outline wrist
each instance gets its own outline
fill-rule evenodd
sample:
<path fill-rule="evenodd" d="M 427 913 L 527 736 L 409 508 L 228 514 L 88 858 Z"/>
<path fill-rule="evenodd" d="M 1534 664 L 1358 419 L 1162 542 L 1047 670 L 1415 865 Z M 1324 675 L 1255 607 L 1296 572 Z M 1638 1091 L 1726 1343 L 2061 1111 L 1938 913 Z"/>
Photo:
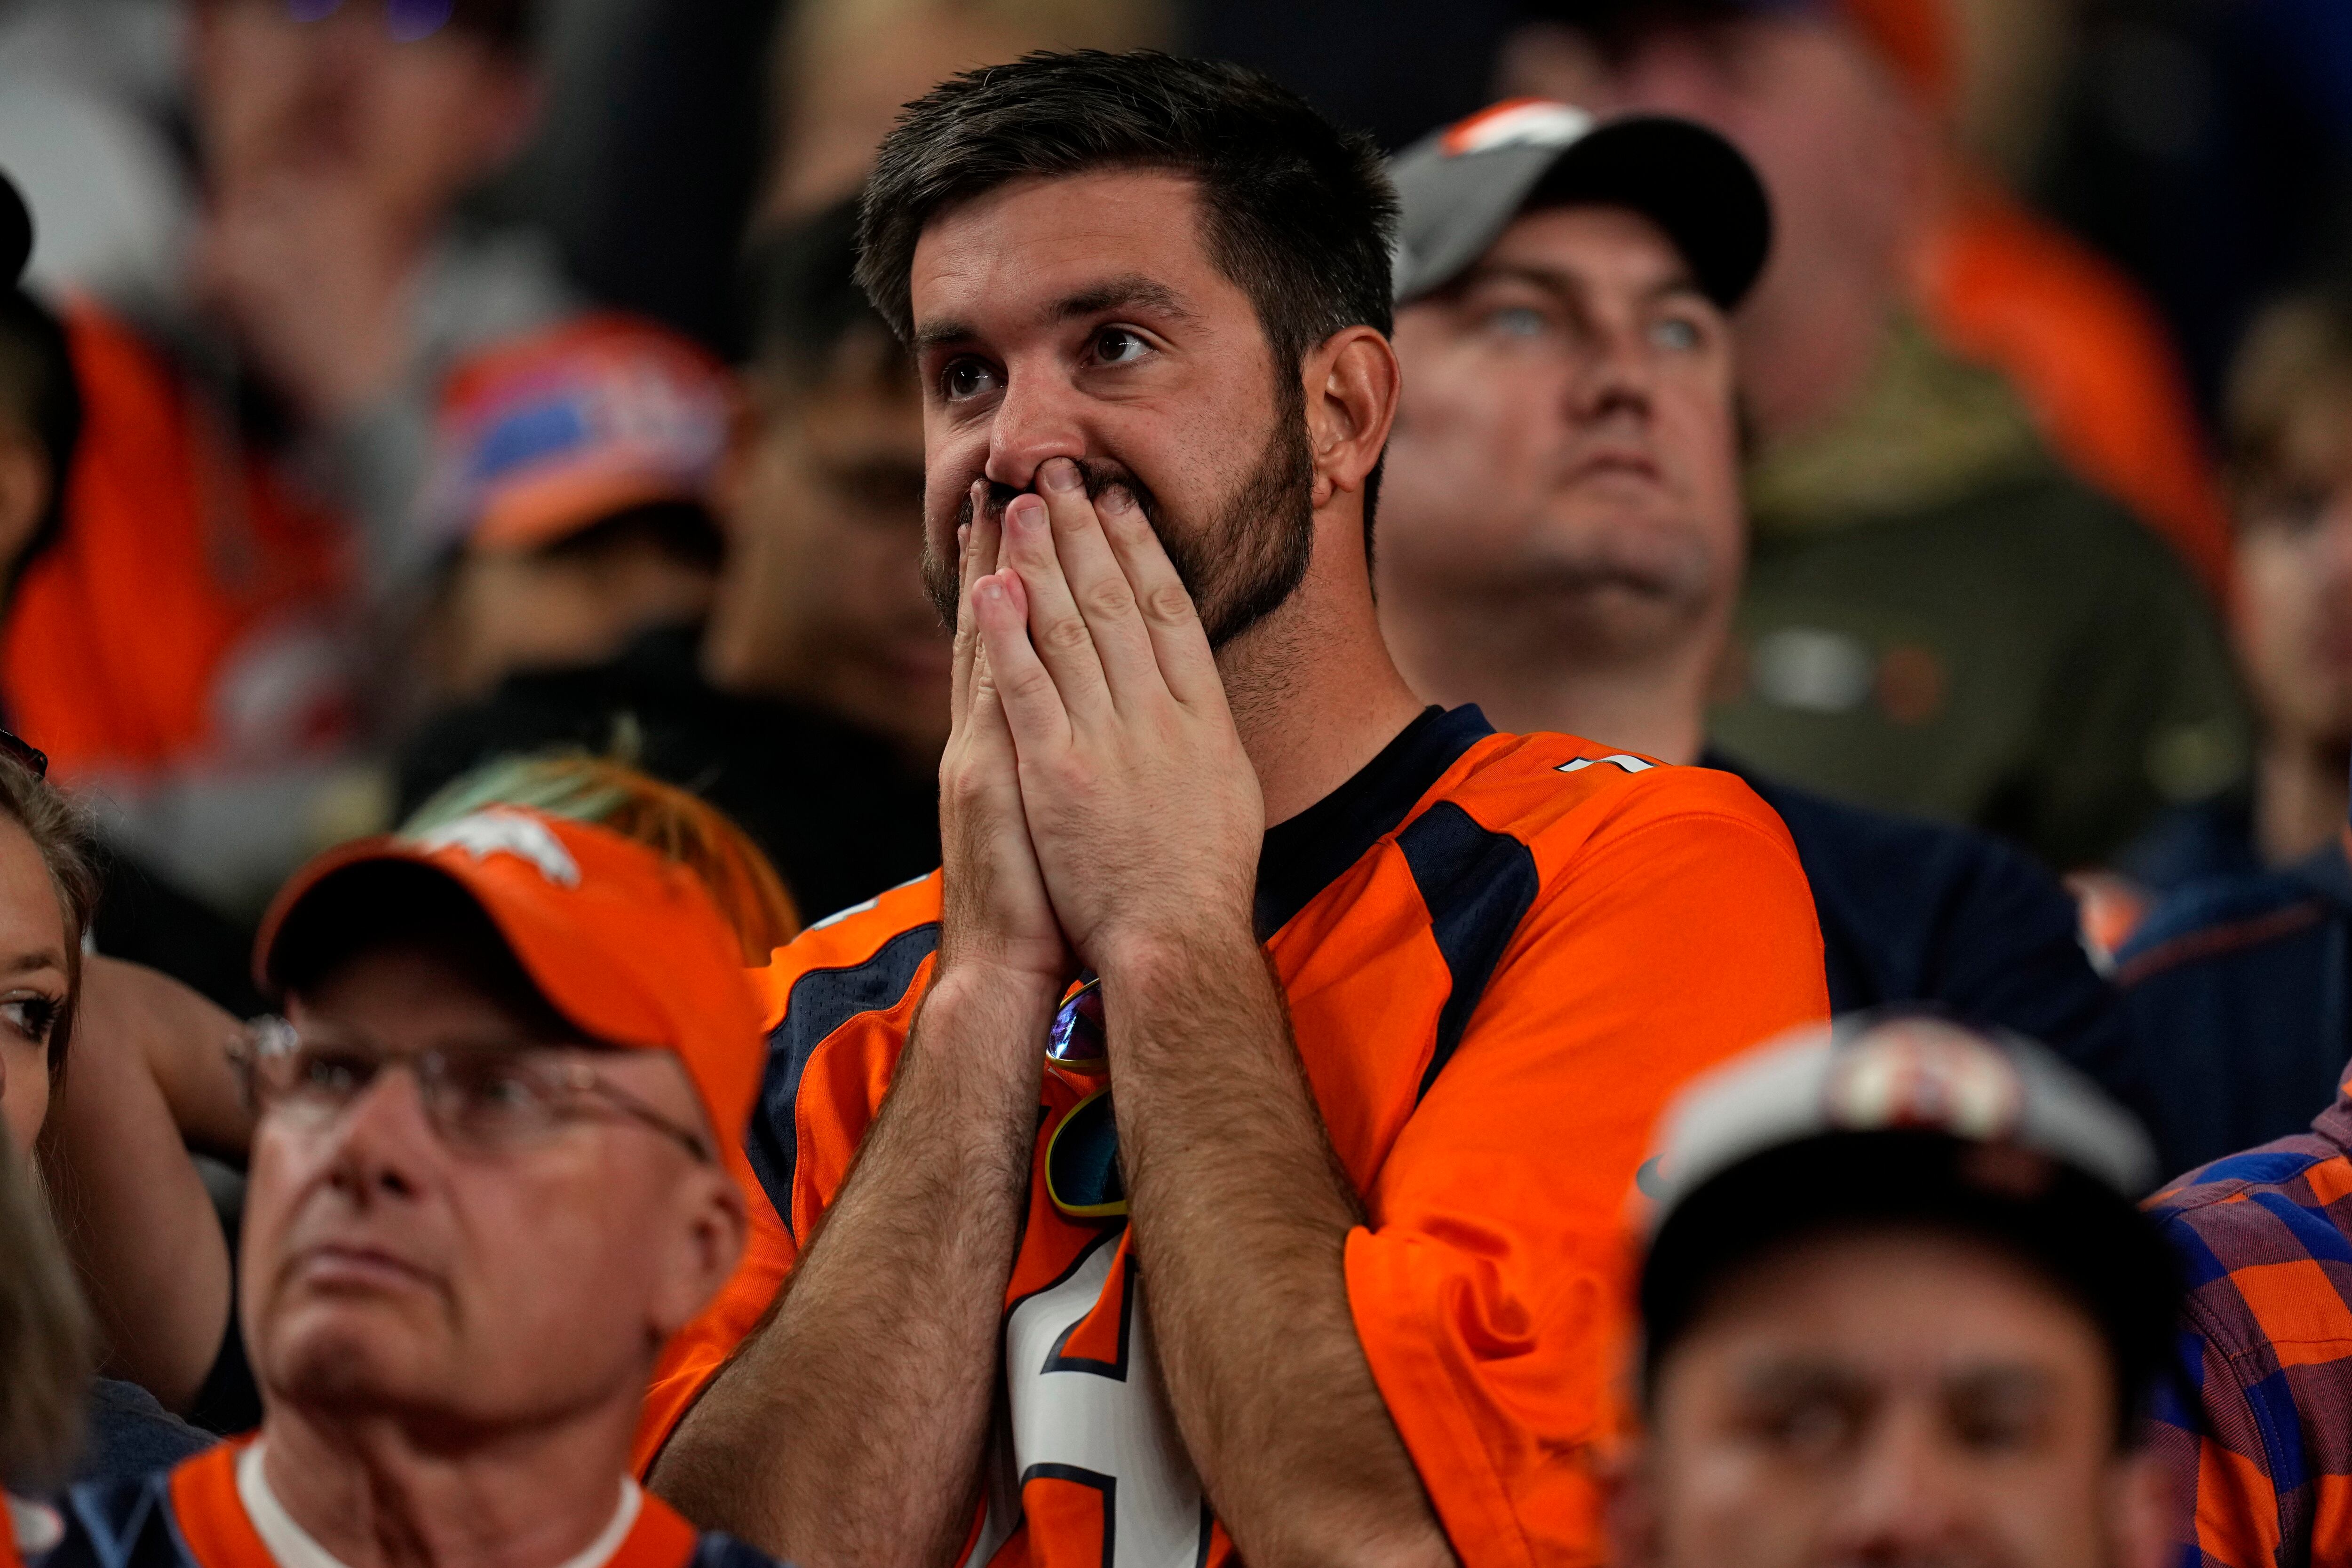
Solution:
<path fill-rule="evenodd" d="M 1265 966 L 1263 954 L 1247 918 L 1202 920 L 1181 925 L 1150 926 L 1108 934 L 1100 943 L 1096 968 L 1108 989 L 1139 997 L 1195 985 L 1204 975 L 1227 972 L 1240 966 L 1257 970 Z"/>
<path fill-rule="evenodd" d="M 950 1053 L 959 1060 L 1009 1058 L 1021 1061 L 1042 1056 L 1045 1038 L 1067 982 L 1045 980 L 1034 972 L 966 958 L 954 964 L 943 963 L 924 994 L 919 1032 L 940 1043 L 956 1042 Z"/>

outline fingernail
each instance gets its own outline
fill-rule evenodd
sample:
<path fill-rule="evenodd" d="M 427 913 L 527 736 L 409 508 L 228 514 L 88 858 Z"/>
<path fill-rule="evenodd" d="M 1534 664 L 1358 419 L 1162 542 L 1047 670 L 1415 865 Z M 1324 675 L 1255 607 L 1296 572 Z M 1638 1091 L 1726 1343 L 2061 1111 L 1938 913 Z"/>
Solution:
<path fill-rule="evenodd" d="M 1097 500 L 1097 512 L 1115 515 L 1123 514 L 1133 509 L 1135 506 L 1134 496 L 1122 485 L 1112 485 L 1104 489 Z"/>
<path fill-rule="evenodd" d="M 1053 459 L 1042 467 L 1040 477 L 1043 487 L 1058 492 L 1064 492 L 1078 488 L 1084 483 L 1076 464 L 1066 459 Z"/>
<path fill-rule="evenodd" d="M 1004 516 L 1008 525 L 1022 527 L 1038 526 L 1043 524 L 1045 516 L 1045 504 L 1034 495 L 1025 495 L 1015 497 L 1008 506 Z"/>
<path fill-rule="evenodd" d="M 992 575 L 974 585 L 974 593 L 977 600 L 993 601 L 1002 600 L 1005 593 L 1003 583 Z"/>

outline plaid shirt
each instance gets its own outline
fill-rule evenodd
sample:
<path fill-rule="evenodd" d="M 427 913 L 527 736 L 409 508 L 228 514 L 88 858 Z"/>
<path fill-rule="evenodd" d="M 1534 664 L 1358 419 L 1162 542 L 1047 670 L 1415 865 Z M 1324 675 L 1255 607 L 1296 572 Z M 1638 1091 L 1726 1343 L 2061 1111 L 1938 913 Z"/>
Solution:
<path fill-rule="evenodd" d="M 2159 1399 L 2158 1441 L 2194 1480 L 2194 1531 L 2183 1519 L 2182 1568 L 2352 1563 L 2352 1091 L 2340 1091 L 2336 1102 L 2303 1133 L 2220 1160 L 2181 1176 L 2148 1201 L 2148 1207 L 2182 1261 L 2189 1293 L 2179 1339 L 2180 1386 Z"/>

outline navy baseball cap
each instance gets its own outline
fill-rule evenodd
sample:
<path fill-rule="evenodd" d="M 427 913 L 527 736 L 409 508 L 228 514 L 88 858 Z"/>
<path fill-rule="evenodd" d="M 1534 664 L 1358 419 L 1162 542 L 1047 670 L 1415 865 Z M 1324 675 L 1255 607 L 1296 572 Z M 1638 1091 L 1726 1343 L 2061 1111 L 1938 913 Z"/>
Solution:
<path fill-rule="evenodd" d="M 1675 241 L 1707 297 L 1727 311 L 1739 304 L 1761 272 L 1771 243 L 1771 214 L 1764 186 L 1746 158 L 1721 135 L 1694 121 L 1668 116 L 1632 115 L 1604 120 L 1567 103 L 1522 98 L 1499 103 L 1422 140 L 1392 159 L 1389 171 L 1400 200 L 1400 218 L 1392 273 L 1396 303 L 1405 305 L 1450 283 L 1484 255 L 1520 213 L 1535 206 L 1591 204 L 1625 206 L 1650 217 Z"/>

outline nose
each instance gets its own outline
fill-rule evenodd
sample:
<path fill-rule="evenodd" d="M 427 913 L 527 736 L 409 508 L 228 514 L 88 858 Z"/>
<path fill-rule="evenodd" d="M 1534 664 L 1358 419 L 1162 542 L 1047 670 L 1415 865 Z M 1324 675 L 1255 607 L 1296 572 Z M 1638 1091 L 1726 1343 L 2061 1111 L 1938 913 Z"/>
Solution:
<path fill-rule="evenodd" d="M 1964 1487 L 1959 1457 L 1951 1452 L 1929 1411 L 1891 1410 L 1874 1425 L 1870 1439 L 1853 1468 L 1846 1508 L 1840 1511 L 1831 1557 L 1844 1561 L 1904 1563 L 1948 1545 L 1959 1522 Z"/>
<path fill-rule="evenodd" d="M 356 1205 L 413 1197 L 421 1189 L 424 1169 L 442 1150 L 415 1072 L 404 1066 L 388 1065 L 336 1118 L 330 1132 L 329 1182 Z"/>
<path fill-rule="evenodd" d="M 1646 422 L 1653 406 L 1654 374 L 1641 323 L 1630 321 L 1592 323 L 1575 351 L 1565 393 L 1569 414 L 1579 423 L 1590 423 L 1621 416 Z"/>
<path fill-rule="evenodd" d="M 1082 460 L 1087 450 L 1079 395 L 1066 376 L 1044 363 L 1008 367 L 1006 386 L 991 423 L 985 476 L 992 483 L 1017 489 L 1032 489 L 1038 468 L 1054 456 Z"/>

